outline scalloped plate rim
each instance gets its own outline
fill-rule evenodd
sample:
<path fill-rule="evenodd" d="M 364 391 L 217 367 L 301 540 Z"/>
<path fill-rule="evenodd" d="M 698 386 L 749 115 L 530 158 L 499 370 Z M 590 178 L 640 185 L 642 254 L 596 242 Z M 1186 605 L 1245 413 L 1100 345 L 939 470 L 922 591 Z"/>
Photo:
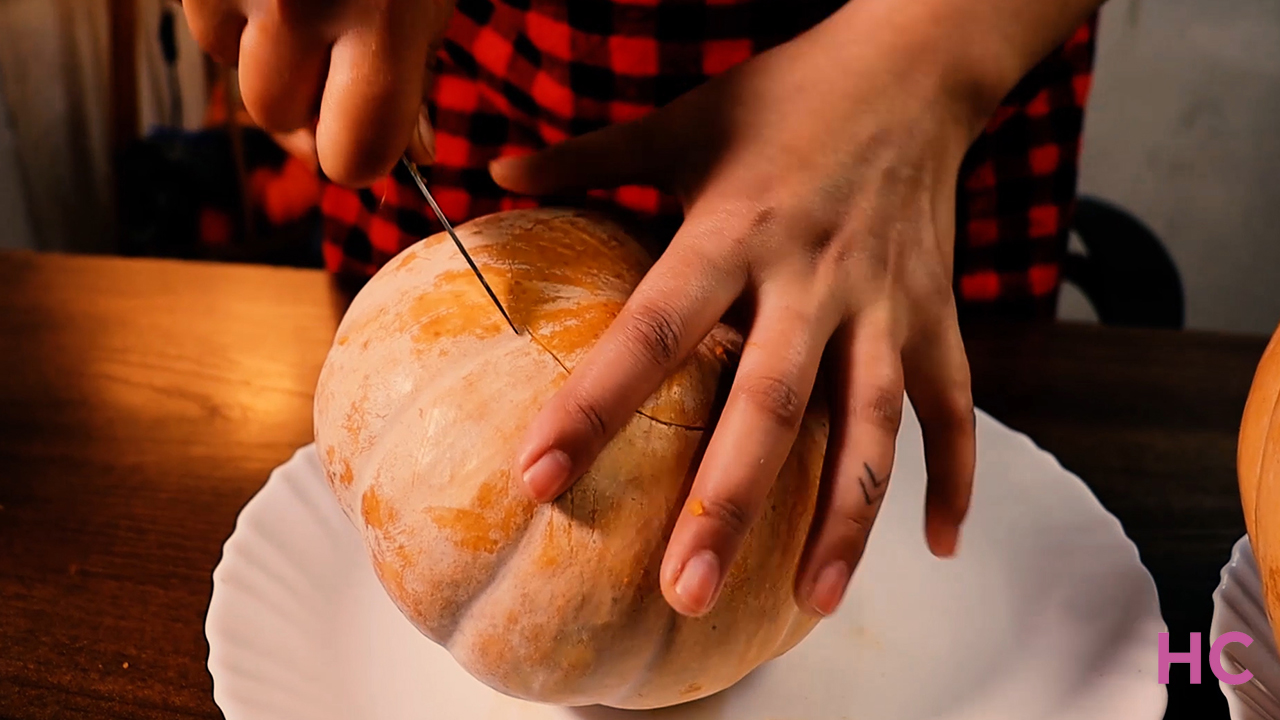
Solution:
<path fill-rule="evenodd" d="M 325 482 L 313 445 L 307 445 L 294 452 L 290 459 L 273 470 L 262 488 L 248 501 L 236 520 L 234 529 L 223 546 L 222 555 L 213 573 L 214 584 L 205 625 L 205 634 L 209 644 L 208 667 L 213 680 L 213 698 L 228 720 L 256 720 L 265 715 L 255 714 L 259 707 L 250 700 L 253 690 L 246 690 L 241 675 L 235 668 L 237 648 L 226 640 L 233 635 L 233 615 L 223 613 L 237 592 L 238 572 L 245 551 L 261 538 L 250 532 L 261 512 L 284 512 L 273 507 L 275 495 L 303 474 L 310 472 L 312 482 Z M 1115 544 L 1109 563 L 1124 562 L 1131 579 L 1142 584 L 1142 593 L 1151 595 L 1140 599 L 1146 606 L 1139 609 L 1146 628 L 1165 630 L 1154 582 L 1141 561 L 1137 548 L 1127 536 L 1118 520 L 1102 506 L 1087 485 L 1026 435 L 1009 428 L 978 410 L 980 431 L 1002 433 L 1005 441 L 1015 443 L 1037 460 L 1045 463 L 1044 470 L 1055 469 L 1056 481 L 1076 485 L 1070 492 L 1089 496 L 1082 508 L 1092 503 L 1093 522 L 1105 521 L 1098 531 L 1107 535 L 1106 541 Z M 1137 678 L 1119 679 L 1103 672 L 1098 679 L 1112 681 L 1108 688 L 1114 700 L 1117 692 L 1116 683 L 1123 684 L 1126 699 L 1154 719 L 1162 717 L 1167 705 L 1167 691 L 1150 676 L 1139 686 Z M 1073 714 L 1070 709 L 1055 709 L 1046 719 L 1089 717 Z M 909 406 L 904 409 L 904 427 L 915 420 Z M 973 716 L 961 710 L 959 714 L 947 714 L 947 719 Z M 356 528 L 347 525 L 345 532 L 358 539 Z M 1152 634 L 1150 646 L 1151 656 L 1155 655 L 1155 638 Z M 417 634 L 405 620 L 405 630 Z M 265 695 L 279 688 L 256 691 Z M 1150 669 L 1145 662 L 1139 677 Z M 332 510 L 341 514 L 334 500 Z M 1131 656 L 1137 647 L 1128 647 Z M 1058 490 L 1069 492 L 1065 485 Z M 325 494 L 332 500 L 326 485 Z"/>

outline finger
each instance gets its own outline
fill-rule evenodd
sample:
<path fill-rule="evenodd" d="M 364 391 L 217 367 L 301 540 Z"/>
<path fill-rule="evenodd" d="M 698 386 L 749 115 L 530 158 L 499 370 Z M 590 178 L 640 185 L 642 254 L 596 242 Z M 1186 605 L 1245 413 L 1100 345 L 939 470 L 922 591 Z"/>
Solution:
<path fill-rule="evenodd" d="M 325 173 L 335 182 L 352 187 L 366 187 L 388 173 L 408 147 L 418 120 L 429 40 L 424 33 L 407 32 L 400 24 L 413 27 L 412 18 L 399 17 L 426 3 L 393 3 L 378 25 L 353 31 L 339 39 L 333 46 L 328 76 L 323 94 L 316 136 L 318 155 Z"/>
<path fill-rule="evenodd" d="M 614 125 L 568 140 L 536 153 L 500 158 L 490 163 L 490 173 L 498 185 L 512 192 L 530 195 L 545 195 L 611 188 L 632 184 L 657 185 L 666 178 L 661 166 L 671 154 L 664 134 L 657 131 L 657 124 L 653 115 L 633 121 Z"/>
<path fill-rule="evenodd" d="M 837 333 L 832 372 L 832 421 L 823 473 L 823 496 L 815 517 L 805 558 L 797 577 L 797 603 L 816 615 L 828 616 L 837 609 L 863 553 L 891 475 L 903 404 L 903 373 L 899 350 L 885 313 L 874 311 L 859 316 L 853 328 L 846 326 Z"/>
<path fill-rule="evenodd" d="M 925 448 L 927 480 L 925 524 L 929 547 L 936 556 L 945 557 L 955 554 L 961 525 L 968 511 L 972 488 L 976 458 L 976 429 L 969 366 L 957 322 L 955 308 L 951 305 L 942 319 L 928 332 L 914 338 L 904 350 L 903 358 L 907 393 L 919 419 Z"/>
<path fill-rule="evenodd" d="M 751 525 L 755 522 L 794 443 L 809 400 L 823 348 L 831 332 L 819 314 L 795 301 L 805 295 L 791 286 L 771 293 L 763 289 L 761 303 L 728 399 L 699 468 L 684 509 L 669 540 L 660 577 L 665 598 L 676 611 L 687 616 L 699 616 L 710 609 Z"/>
<path fill-rule="evenodd" d="M 534 420 L 522 444 L 517 466 L 528 494 L 544 503 L 557 497 L 590 466 L 597 454 L 662 382 L 690 355 L 745 285 L 745 270 L 725 254 L 706 254 L 697 219 L 684 224 L 671 246 L 646 275 L 615 320 L 577 366 L 565 384 Z"/>
<path fill-rule="evenodd" d="M 239 83 L 244 105 L 255 122 L 269 133 L 287 133 L 308 127 L 316 116 L 329 60 L 329 41 L 320 34 L 287 25 L 277 12 L 270 10 L 247 25 L 241 38 L 239 61 Z"/>
<path fill-rule="evenodd" d="M 183 4 L 183 10 L 194 40 L 203 50 L 218 62 L 228 66 L 235 66 L 238 62 L 241 35 L 247 23 L 246 17 L 237 4 L 221 0 L 187 0 Z"/>

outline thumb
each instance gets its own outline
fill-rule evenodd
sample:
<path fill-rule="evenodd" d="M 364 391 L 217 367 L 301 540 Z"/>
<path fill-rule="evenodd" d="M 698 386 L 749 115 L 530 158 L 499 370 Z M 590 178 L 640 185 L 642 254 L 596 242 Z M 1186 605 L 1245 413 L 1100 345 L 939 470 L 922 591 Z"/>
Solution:
<path fill-rule="evenodd" d="M 656 124 L 645 117 L 634 121 L 610 126 L 566 141 L 532 154 L 500 158 L 490 162 L 490 173 L 496 183 L 508 191 L 530 195 L 547 195 L 613 188 L 631 184 L 663 186 L 670 180 L 665 170 L 670 153 L 662 133 L 655 131 Z"/>

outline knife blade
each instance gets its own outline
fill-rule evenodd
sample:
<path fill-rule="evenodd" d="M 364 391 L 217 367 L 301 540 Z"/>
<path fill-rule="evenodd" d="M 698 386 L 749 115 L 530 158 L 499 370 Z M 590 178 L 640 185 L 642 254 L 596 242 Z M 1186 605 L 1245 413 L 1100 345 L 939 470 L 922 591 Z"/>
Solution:
<path fill-rule="evenodd" d="M 408 157 L 404 155 L 402 162 L 409 172 L 418 188 L 432 209 L 437 218 L 443 226 L 494 304 L 513 331 L 518 335 L 520 334 L 506 310 L 490 286 L 464 246 L 427 187 L 425 182 L 416 166 Z"/>

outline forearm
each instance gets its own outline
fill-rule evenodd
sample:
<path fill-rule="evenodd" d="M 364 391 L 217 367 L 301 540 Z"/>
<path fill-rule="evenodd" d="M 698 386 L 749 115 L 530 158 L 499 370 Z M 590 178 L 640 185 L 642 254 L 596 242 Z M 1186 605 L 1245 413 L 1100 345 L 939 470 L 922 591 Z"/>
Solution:
<path fill-rule="evenodd" d="M 959 99 L 975 137 L 1006 95 L 1032 69 L 1062 43 L 1101 6 L 1105 0 L 852 0 L 829 21 L 836 26 L 823 31 L 873 46 L 872 52 L 885 53 L 901 58 L 904 71 L 925 77 Z"/>

